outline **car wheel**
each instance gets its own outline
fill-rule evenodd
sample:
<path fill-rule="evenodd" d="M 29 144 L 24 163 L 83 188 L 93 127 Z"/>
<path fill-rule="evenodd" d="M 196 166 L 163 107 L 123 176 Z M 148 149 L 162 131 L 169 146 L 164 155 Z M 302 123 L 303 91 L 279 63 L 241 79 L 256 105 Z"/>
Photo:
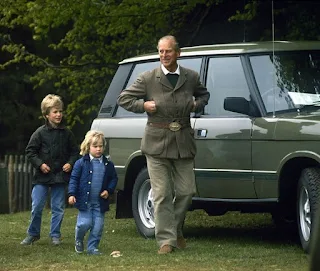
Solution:
<path fill-rule="evenodd" d="M 140 234 L 146 238 L 153 238 L 155 234 L 154 209 L 153 198 L 151 186 L 148 172 L 146 167 L 140 171 L 137 177 L 133 188 L 132 201 L 132 207 L 133 215 L 136 225 L 137 229 Z"/>
<path fill-rule="evenodd" d="M 310 246 L 310 238 L 312 230 L 312 221 L 314 220 L 319 201 L 320 195 L 320 184 L 319 186 L 320 178 L 320 169 L 316 168 L 307 168 L 302 171 L 299 181 L 298 186 L 297 216 L 298 220 L 298 228 L 300 239 L 301 245 L 305 252 L 309 252 Z"/>

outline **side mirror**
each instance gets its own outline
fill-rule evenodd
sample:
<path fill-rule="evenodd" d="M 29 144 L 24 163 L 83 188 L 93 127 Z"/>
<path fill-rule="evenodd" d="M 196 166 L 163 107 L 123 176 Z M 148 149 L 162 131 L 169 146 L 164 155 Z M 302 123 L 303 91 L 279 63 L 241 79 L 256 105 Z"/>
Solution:
<path fill-rule="evenodd" d="M 243 97 L 228 97 L 224 99 L 224 108 L 225 110 L 243 114 L 248 115 L 250 115 L 250 103 Z"/>

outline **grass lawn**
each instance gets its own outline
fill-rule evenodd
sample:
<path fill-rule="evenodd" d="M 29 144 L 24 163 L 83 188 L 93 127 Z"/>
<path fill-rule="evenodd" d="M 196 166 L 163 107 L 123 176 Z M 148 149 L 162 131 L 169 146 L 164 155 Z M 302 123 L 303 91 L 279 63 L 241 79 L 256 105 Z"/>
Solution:
<path fill-rule="evenodd" d="M 43 214 L 42 234 L 41 239 L 31 246 L 21 246 L 20 242 L 25 237 L 30 215 L 28 212 L 6 215 L 0 215 L 0 270 L 121 270 L 134 270 L 141 271 L 164 270 L 176 271 L 207 270 L 221 271 L 225 270 L 238 271 L 272 271 L 299 271 L 308 270 L 308 257 L 301 249 L 296 237 L 290 232 L 277 230 L 272 223 L 270 215 L 266 214 L 240 214 L 235 211 L 219 217 L 210 217 L 203 211 L 193 211 L 188 213 L 185 225 L 185 234 L 188 246 L 185 250 L 177 250 L 168 255 L 157 255 L 157 246 L 154 239 L 144 239 L 137 233 L 133 219 L 114 219 L 115 213 L 115 205 L 111 205 L 111 210 L 106 216 L 103 240 L 100 244 L 100 251 L 105 253 L 101 256 L 91 256 L 84 254 L 77 255 L 74 250 L 74 232 L 77 210 L 73 208 L 67 208 L 62 227 L 62 245 L 57 247 L 51 246 L 48 234 L 49 230 L 50 210 L 46 209 Z M 108 255 L 115 250 L 121 250 L 122 257 L 114 258 Z"/>

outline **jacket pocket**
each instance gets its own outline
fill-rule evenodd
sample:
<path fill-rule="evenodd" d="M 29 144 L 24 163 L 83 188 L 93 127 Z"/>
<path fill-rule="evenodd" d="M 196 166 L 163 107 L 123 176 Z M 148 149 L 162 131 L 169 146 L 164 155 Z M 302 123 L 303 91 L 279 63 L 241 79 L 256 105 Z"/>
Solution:
<path fill-rule="evenodd" d="M 46 174 L 42 173 L 40 169 L 39 169 L 37 170 L 36 170 L 35 174 L 33 178 L 34 178 L 34 182 L 40 184 L 47 184 L 51 182 L 52 180 L 52 174 L 50 173 Z"/>
<path fill-rule="evenodd" d="M 64 182 L 68 184 L 70 180 L 71 174 L 70 172 L 62 172 L 63 180 Z"/>
<path fill-rule="evenodd" d="M 141 151 L 146 154 L 153 155 L 158 155 L 162 153 L 163 152 L 165 140 L 164 139 L 164 129 L 147 126 L 146 126 L 144 135 L 141 142 Z"/>
<path fill-rule="evenodd" d="M 42 148 L 41 151 L 43 154 L 44 155 L 48 155 L 50 151 L 50 150 L 46 148 Z"/>
<path fill-rule="evenodd" d="M 196 143 L 194 136 L 195 132 L 193 128 L 189 128 L 190 130 L 191 142 L 190 146 L 191 145 L 190 151 L 193 156 L 195 156 L 197 152 Z"/>
<path fill-rule="evenodd" d="M 194 137 L 194 133 L 195 133 L 193 128 L 189 127 L 188 127 L 184 133 L 185 138 L 184 141 L 186 146 L 188 146 L 191 156 L 195 156 L 197 151 L 196 148 L 196 143 Z"/>
<path fill-rule="evenodd" d="M 50 158 L 50 150 L 47 148 L 42 148 L 40 151 L 40 156 L 43 161 L 47 164 L 49 164 Z M 49 166 L 51 166 L 50 164 Z"/>

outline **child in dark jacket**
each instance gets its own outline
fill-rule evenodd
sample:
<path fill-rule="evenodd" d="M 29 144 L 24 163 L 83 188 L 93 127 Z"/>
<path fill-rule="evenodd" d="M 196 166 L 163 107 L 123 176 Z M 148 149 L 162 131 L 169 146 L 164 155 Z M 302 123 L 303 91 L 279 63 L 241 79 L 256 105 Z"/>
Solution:
<path fill-rule="evenodd" d="M 27 232 L 27 237 L 20 243 L 23 245 L 31 245 L 40 238 L 42 215 L 49 191 L 51 191 L 51 208 L 52 214 L 51 218 L 50 235 L 51 241 L 53 245 L 60 245 L 60 240 L 61 234 L 60 230 L 64 215 L 65 203 L 65 189 L 69 181 L 72 166 L 79 157 L 79 149 L 73 133 L 68 128 L 63 125 L 63 109 L 64 105 L 60 96 L 52 94 L 48 94 L 41 102 L 41 108 L 42 114 L 45 120 L 45 124 L 39 127 L 32 135 L 26 148 L 26 156 L 35 169 L 35 174 L 33 179 L 31 220 Z"/>
<path fill-rule="evenodd" d="M 106 143 L 103 133 L 96 131 L 89 131 L 81 144 L 80 153 L 83 157 L 77 160 L 72 171 L 68 191 L 69 197 L 68 202 L 76 207 L 79 211 L 76 224 L 75 233 L 75 251 L 81 254 L 84 250 L 84 246 L 83 242 L 86 234 L 90 229 L 87 245 L 87 254 L 99 255 L 101 254 L 98 248 L 101 238 L 103 232 L 105 212 L 109 210 L 109 197 L 114 191 L 118 180 L 114 165 L 108 158 L 103 155 Z"/>

